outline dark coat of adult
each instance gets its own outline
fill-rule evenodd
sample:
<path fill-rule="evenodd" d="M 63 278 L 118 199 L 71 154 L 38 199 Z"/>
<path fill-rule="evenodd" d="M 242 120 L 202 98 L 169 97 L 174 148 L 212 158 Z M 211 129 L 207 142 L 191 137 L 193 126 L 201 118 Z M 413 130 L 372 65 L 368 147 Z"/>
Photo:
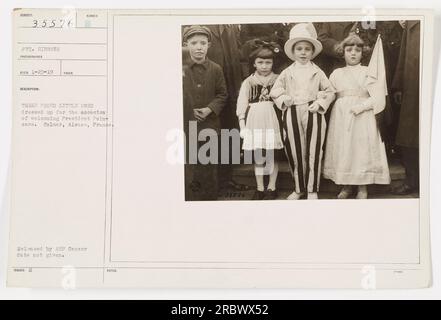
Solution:
<path fill-rule="evenodd" d="M 238 25 L 206 25 L 210 30 L 212 34 L 211 45 L 206 56 L 211 60 L 220 65 L 224 74 L 228 95 L 228 99 L 224 109 L 220 116 L 221 125 L 223 129 L 227 129 L 238 128 L 238 123 L 236 115 L 236 101 L 243 78 L 242 73 L 242 67 L 240 59 L 240 31 Z"/>
<path fill-rule="evenodd" d="M 210 30 L 212 34 L 211 44 L 208 50 L 207 57 L 214 62 L 221 66 L 224 73 L 229 99 L 232 101 L 236 101 L 243 78 L 242 77 L 242 68 L 240 62 L 240 53 L 239 49 L 240 43 L 240 33 L 238 25 L 206 25 Z"/>
<path fill-rule="evenodd" d="M 419 68 L 420 58 L 420 21 L 407 21 L 403 35 L 403 39 L 396 72 L 393 82 L 393 87 L 402 93 L 402 101 L 396 139 L 396 144 L 400 146 L 415 148 L 419 147 L 419 76 L 420 72 Z"/>
<path fill-rule="evenodd" d="M 268 23 L 264 24 L 259 23 L 259 24 L 241 24 L 240 35 L 241 41 L 243 44 L 250 40 L 257 39 L 269 42 L 275 42 L 278 38 L 277 34 L 278 24 L 272 23 Z"/>

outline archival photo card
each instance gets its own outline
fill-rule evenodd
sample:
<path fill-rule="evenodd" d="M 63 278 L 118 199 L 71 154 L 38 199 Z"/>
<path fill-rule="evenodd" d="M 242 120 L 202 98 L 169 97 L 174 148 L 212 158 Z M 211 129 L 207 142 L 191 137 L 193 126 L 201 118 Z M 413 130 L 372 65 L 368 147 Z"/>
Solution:
<path fill-rule="evenodd" d="M 431 285 L 429 214 L 429 162 L 432 102 L 433 12 L 425 10 L 332 10 L 318 9 L 252 10 L 173 10 L 21 9 L 13 11 L 13 117 L 8 286 L 18 287 L 279 288 L 425 288 Z"/>

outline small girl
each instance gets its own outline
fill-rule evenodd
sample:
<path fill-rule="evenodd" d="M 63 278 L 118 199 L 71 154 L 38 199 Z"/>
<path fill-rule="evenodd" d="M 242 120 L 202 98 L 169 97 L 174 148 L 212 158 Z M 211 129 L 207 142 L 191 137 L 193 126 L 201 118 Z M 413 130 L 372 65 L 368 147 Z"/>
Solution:
<path fill-rule="evenodd" d="M 256 71 L 243 81 L 239 93 L 236 112 L 239 122 L 243 144 L 242 148 L 245 152 L 245 159 L 253 159 L 254 165 L 257 187 L 252 199 L 255 200 L 271 200 L 277 198 L 276 184 L 279 168 L 278 161 L 283 155 L 283 144 L 280 131 L 280 126 L 281 112 L 276 109 L 269 93 L 277 77 L 272 71 L 275 55 L 279 53 L 280 49 L 276 43 L 257 40 L 255 42 L 255 48 L 250 55 L 250 59 Z M 269 173 L 269 181 L 266 193 L 264 185 L 264 175 Z"/>
<path fill-rule="evenodd" d="M 365 48 L 363 40 L 355 34 L 351 34 L 339 44 L 338 51 L 345 57 L 346 67 L 337 69 L 330 75 L 330 80 L 337 93 L 337 99 L 331 112 L 324 164 L 323 176 L 334 181 L 337 185 L 344 185 L 337 197 L 341 200 L 351 196 L 353 186 L 358 186 L 357 199 L 366 199 L 368 195 L 367 184 L 390 184 L 390 177 L 385 148 L 378 129 L 374 110 L 376 98 L 375 94 L 380 95 L 385 93 L 368 91 L 368 67 L 360 65 Z"/>

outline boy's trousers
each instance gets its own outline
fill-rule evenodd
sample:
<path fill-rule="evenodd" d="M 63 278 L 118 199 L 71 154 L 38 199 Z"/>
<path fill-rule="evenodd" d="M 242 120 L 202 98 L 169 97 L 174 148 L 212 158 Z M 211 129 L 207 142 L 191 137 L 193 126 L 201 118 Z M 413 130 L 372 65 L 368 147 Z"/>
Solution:
<path fill-rule="evenodd" d="M 301 104 L 303 105 L 291 106 L 285 111 L 283 119 L 284 133 L 284 145 L 295 187 L 296 193 L 313 192 L 318 192 L 320 184 L 321 168 L 322 168 L 323 146 L 326 133 L 326 123 L 324 115 L 317 113 L 312 113 L 308 111 L 309 104 Z"/>
<path fill-rule="evenodd" d="M 213 139 L 219 141 L 219 134 L 210 135 L 207 141 L 197 141 L 197 149 L 192 151 L 197 153 L 190 156 L 189 144 L 192 143 L 189 139 L 193 139 L 198 137 L 193 137 L 187 134 L 186 149 L 185 179 L 185 197 L 186 201 L 201 201 L 208 200 L 213 201 L 218 199 L 219 185 L 219 162 L 221 149 L 219 148 L 215 150 L 210 149 L 208 152 L 203 152 L 203 155 L 209 155 L 213 150 L 216 154 L 213 156 L 217 159 L 217 163 L 206 163 L 207 159 L 205 159 L 203 163 L 200 162 L 199 153 L 200 148 L 209 140 Z"/>
<path fill-rule="evenodd" d="M 213 201 L 218 200 L 218 164 L 185 164 L 185 201 Z"/>

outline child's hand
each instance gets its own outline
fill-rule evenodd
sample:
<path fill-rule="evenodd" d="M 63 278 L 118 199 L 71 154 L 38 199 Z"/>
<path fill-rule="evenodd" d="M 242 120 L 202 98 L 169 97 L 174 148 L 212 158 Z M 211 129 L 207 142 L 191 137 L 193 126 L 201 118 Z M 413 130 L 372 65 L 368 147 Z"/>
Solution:
<path fill-rule="evenodd" d="M 293 101 L 292 97 L 289 97 L 284 100 L 284 105 L 287 107 L 289 107 L 293 105 Z"/>
<path fill-rule="evenodd" d="M 244 139 L 246 127 L 245 121 L 246 120 L 242 119 L 239 122 L 240 132 L 240 136 L 243 140 Z"/>
<path fill-rule="evenodd" d="M 366 109 L 363 105 L 357 104 L 358 105 L 354 105 L 350 107 L 350 112 L 355 115 L 358 115 L 363 112 L 367 110 Z"/>
<path fill-rule="evenodd" d="M 309 107 L 309 111 L 312 113 L 317 113 L 320 107 L 320 106 L 317 101 L 313 102 Z"/>
<path fill-rule="evenodd" d="M 204 108 L 195 109 L 193 110 L 194 114 L 194 117 L 200 122 L 204 121 L 211 113 L 212 111 L 210 108 L 206 107 Z"/>
<path fill-rule="evenodd" d="M 244 119 L 240 119 L 239 121 L 239 125 L 240 129 L 241 130 L 245 129 L 246 125 L 246 124 Z"/>

